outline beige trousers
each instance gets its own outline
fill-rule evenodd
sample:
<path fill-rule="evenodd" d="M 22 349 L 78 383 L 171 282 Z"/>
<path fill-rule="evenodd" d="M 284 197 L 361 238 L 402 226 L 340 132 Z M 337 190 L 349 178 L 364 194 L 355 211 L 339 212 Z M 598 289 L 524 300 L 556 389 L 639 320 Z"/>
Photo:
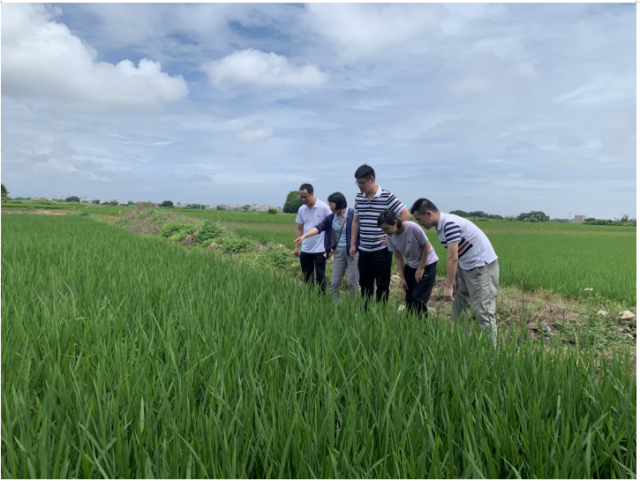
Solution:
<path fill-rule="evenodd" d="M 460 322 L 464 325 L 469 321 L 465 311 L 465 307 L 472 307 L 481 329 L 486 332 L 490 328 L 492 342 L 496 347 L 497 339 L 497 332 L 495 312 L 496 306 L 496 299 L 499 281 L 499 266 L 497 258 L 490 264 L 468 270 L 464 270 L 458 267 L 457 272 L 457 291 L 454 295 L 454 300 L 452 304 L 453 315 L 456 322 Z"/>

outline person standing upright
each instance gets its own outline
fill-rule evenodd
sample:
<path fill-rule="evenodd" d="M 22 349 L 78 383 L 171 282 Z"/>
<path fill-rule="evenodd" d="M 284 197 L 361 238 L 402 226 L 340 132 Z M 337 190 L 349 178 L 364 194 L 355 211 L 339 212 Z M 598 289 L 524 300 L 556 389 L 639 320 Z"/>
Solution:
<path fill-rule="evenodd" d="M 373 295 L 374 281 L 376 285 L 376 300 L 380 302 L 388 299 L 391 274 L 391 267 L 393 254 L 386 248 L 386 235 L 378 225 L 378 217 L 384 210 L 390 210 L 399 215 L 401 220 L 406 222 L 410 217 L 410 213 L 398 199 L 390 192 L 376 184 L 375 171 L 370 165 L 363 164 L 355 172 L 356 184 L 361 192 L 356 196 L 354 218 L 351 230 L 350 249 L 350 255 L 353 260 L 359 250 L 358 266 L 360 278 L 361 293 L 367 307 L 369 298 Z M 360 234 L 360 244 L 356 249 L 356 240 Z"/>
<path fill-rule="evenodd" d="M 463 312 L 466 307 L 471 306 L 482 330 L 489 330 L 493 344 L 497 346 L 497 332 L 495 310 L 499 279 L 499 269 L 498 258 L 486 234 L 478 227 L 468 220 L 453 214 L 440 212 L 432 202 L 424 198 L 420 198 L 412 205 L 411 212 L 417 222 L 428 230 L 435 227 L 438 238 L 447 251 L 447 273 L 444 292 L 444 301 L 452 301 L 453 318 L 458 322 L 468 323 L 468 318 Z"/>
<path fill-rule="evenodd" d="M 347 209 L 346 199 L 342 193 L 336 192 L 328 197 L 329 206 L 332 212 L 324 221 L 294 241 L 298 244 L 308 238 L 324 232 L 325 251 L 327 259 L 334 255 L 333 260 L 331 284 L 331 297 L 334 304 L 338 304 L 340 287 L 344 276 L 348 269 L 347 285 L 350 293 L 357 300 L 357 290 L 359 275 L 357 264 L 359 253 L 353 260 L 349 255 L 349 250 L 351 234 L 350 230 L 353 223 L 354 209 Z"/>
<path fill-rule="evenodd" d="M 326 281 L 325 276 L 326 262 L 324 242 L 322 237 L 308 238 L 303 241 L 301 247 L 296 243 L 294 248 L 293 257 L 300 257 L 300 263 L 305 282 L 313 286 L 314 282 L 313 275 L 315 270 L 315 284 L 320 286 L 322 291 L 326 292 Z M 326 203 L 314 197 L 314 190 L 311 184 L 305 183 L 300 186 L 299 193 L 303 205 L 299 208 L 296 219 L 297 226 L 296 233 L 296 238 L 300 237 L 322 222 L 331 212 Z"/>

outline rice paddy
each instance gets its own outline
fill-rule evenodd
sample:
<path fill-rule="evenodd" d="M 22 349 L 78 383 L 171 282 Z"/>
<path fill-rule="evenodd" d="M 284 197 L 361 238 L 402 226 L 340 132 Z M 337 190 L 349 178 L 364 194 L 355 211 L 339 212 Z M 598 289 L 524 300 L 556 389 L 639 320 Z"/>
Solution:
<path fill-rule="evenodd" d="M 636 478 L 636 380 L 629 368 L 628 352 L 622 350 L 609 362 L 592 363 L 592 345 L 571 350 L 553 349 L 503 333 L 496 351 L 484 337 L 455 330 L 443 319 L 398 316 L 393 305 L 380 306 L 367 313 L 351 300 L 335 306 L 293 279 L 227 262 L 200 249 L 187 250 L 158 236 L 133 236 L 121 228 L 78 216 L 2 215 L 2 477 L 22 477 L 161 477 L 182 478 L 235 477 L 340 478 L 351 477 Z M 497 232 L 492 238 L 504 269 L 510 260 Z M 515 243 L 533 248 L 547 234 L 538 231 L 532 242 Z M 586 253 L 591 252 L 593 241 L 578 245 Z M 631 249 L 622 239 L 607 237 Z M 610 233 L 594 233 L 592 240 Z"/>

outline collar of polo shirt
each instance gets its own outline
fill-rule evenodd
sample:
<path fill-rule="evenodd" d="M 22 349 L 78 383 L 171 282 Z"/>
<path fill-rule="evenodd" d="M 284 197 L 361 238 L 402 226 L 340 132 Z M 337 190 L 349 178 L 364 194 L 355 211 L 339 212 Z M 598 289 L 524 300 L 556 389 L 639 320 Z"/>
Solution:
<path fill-rule="evenodd" d="M 382 188 L 381 187 L 379 184 L 376 192 L 372 198 L 380 197 Z M 369 202 L 368 196 L 367 196 L 365 192 L 364 196 L 365 200 Z"/>
<path fill-rule="evenodd" d="M 445 214 L 441 212 L 439 218 L 438 224 L 436 228 L 436 230 L 441 230 L 444 223 L 444 218 Z"/>

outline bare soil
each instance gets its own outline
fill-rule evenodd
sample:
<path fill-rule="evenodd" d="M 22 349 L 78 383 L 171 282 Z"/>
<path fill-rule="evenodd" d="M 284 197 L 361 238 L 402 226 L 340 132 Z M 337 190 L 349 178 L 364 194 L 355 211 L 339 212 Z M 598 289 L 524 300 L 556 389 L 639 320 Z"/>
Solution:
<path fill-rule="evenodd" d="M 5 210 L 1 210 L 0 213 L 3 214 L 22 214 L 43 215 L 66 215 L 69 211 L 61 210 L 20 210 L 9 209 Z"/>

